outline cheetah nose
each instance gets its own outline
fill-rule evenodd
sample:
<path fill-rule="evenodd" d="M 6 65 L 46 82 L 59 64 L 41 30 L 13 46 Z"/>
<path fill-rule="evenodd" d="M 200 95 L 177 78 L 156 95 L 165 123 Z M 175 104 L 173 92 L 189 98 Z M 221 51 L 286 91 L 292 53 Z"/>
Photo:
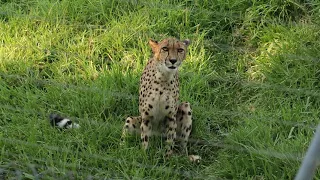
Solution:
<path fill-rule="evenodd" d="M 173 64 L 174 64 L 178 61 L 175 59 L 170 59 L 169 61 Z"/>

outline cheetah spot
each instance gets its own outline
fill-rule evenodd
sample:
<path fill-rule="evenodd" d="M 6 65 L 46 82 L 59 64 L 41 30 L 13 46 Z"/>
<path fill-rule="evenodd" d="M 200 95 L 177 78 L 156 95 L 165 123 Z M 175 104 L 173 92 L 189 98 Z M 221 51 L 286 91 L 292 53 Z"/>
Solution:
<path fill-rule="evenodd" d="M 144 120 L 144 123 L 147 127 L 150 121 L 148 120 Z"/>
<path fill-rule="evenodd" d="M 145 142 L 148 142 L 148 136 L 145 136 L 144 139 Z"/>

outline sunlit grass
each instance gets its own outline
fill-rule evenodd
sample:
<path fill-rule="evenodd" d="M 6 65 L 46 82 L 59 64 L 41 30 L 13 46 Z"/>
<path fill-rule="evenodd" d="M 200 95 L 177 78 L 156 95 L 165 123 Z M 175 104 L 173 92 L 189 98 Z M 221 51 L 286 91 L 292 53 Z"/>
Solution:
<path fill-rule="evenodd" d="M 45 178 L 68 179 L 73 175 L 78 179 L 94 178 L 149 179 L 209 179 L 216 178 L 239 179 L 293 179 L 310 140 L 319 115 L 319 50 L 319 2 L 311 1 L 307 4 L 290 1 L 186 1 L 104 1 L 100 0 L 54 1 L 20 1 L 0 2 L 0 125 L 1 169 L 7 170 L 7 177 L 36 178 L 40 173 Z M 149 38 L 160 40 L 169 36 L 188 38 L 192 41 L 187 58 L 180 69 L 181 89 L 181 101 L 189 101 L 193 106 L 194 128 L 188 152 L 200 155 L 203 159 L 200 164 L 190 163 L 184 155 L 178 154 L 170 159 L 164 159 L 161 138 L 154 138 L 150 150 L 145 154 L 140 148 L 139 138 L 132 137 L 126 147 L 120 147 L 119 142 L 124 119 L 130 115 L 138 115 L 138 99 L 139 77 L 151 53 L 147 43 Z M 67 116 L 80 123 L 81 129 L 65 131 L 56 130 L 49 126 L 48 115 L 53 112 Z"/>

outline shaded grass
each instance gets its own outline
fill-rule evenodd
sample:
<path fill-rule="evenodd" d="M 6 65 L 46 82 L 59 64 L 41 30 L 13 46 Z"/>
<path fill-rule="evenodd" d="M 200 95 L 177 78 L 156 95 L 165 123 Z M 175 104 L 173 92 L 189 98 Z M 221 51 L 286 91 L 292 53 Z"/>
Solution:
<path fill-rule="evenodd" d="M 315 1 L 220 1 L 213 2 L 207 1 L 103 1 L 99 0 L 55 1 L 20 1 L 1 1 L 0 28 L 0 112 L 0 125 L 1 168 L 6 170 L 8 177 L 34 178 L 38 175 L 48 178 L 69 179 L 73 176 L 81 180 L 92 175 L 95 179 L 108 178 L 184 179 L 189 178 L 209 179 L 216 178 L 239 179 L 292 179 L 298 169 L 301 158 L 309 143 L 319 116 L 318 86 L 319 78 L 318 52 L 319 42 L 319 3 Z M 138 138 L 133 137 L 126 147 L 118 147 L 123 121 L 128 115 L 138 115 L 138 86 L 140 74 L 150 54 L 150 49 L 146 43 L 149 37 L 159 40 L 168 36 L 190 38 L 192 42 L 188 56 L 181 69 L 181 100 L 191 102 L 194 116 L 194 128 L 190 146 L 190 153 L 196 153 L 202 156 L 203 162 L 199 164 L 191 164 L 181 153 L 168 160 L 163 157 L 162 140 L 155 138 L 149 151 L 145 153 L 141 152 Z M 57 112 L 70 117 L 81 124 L 82 128 L 76 130 L 64 131 L 53 130 L 48 123 L 48 114 L 52 112 Z"/>

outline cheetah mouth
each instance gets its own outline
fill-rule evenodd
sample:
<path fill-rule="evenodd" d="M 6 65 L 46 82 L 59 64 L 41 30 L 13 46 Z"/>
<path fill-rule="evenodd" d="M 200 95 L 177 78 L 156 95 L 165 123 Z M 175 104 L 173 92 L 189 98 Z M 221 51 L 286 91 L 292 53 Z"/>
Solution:
<path fill-rule="evenodd" d="M 173 66 L 171 66 L 167 68 L 171 69 L 175 69 L 177 68 Z"/>

